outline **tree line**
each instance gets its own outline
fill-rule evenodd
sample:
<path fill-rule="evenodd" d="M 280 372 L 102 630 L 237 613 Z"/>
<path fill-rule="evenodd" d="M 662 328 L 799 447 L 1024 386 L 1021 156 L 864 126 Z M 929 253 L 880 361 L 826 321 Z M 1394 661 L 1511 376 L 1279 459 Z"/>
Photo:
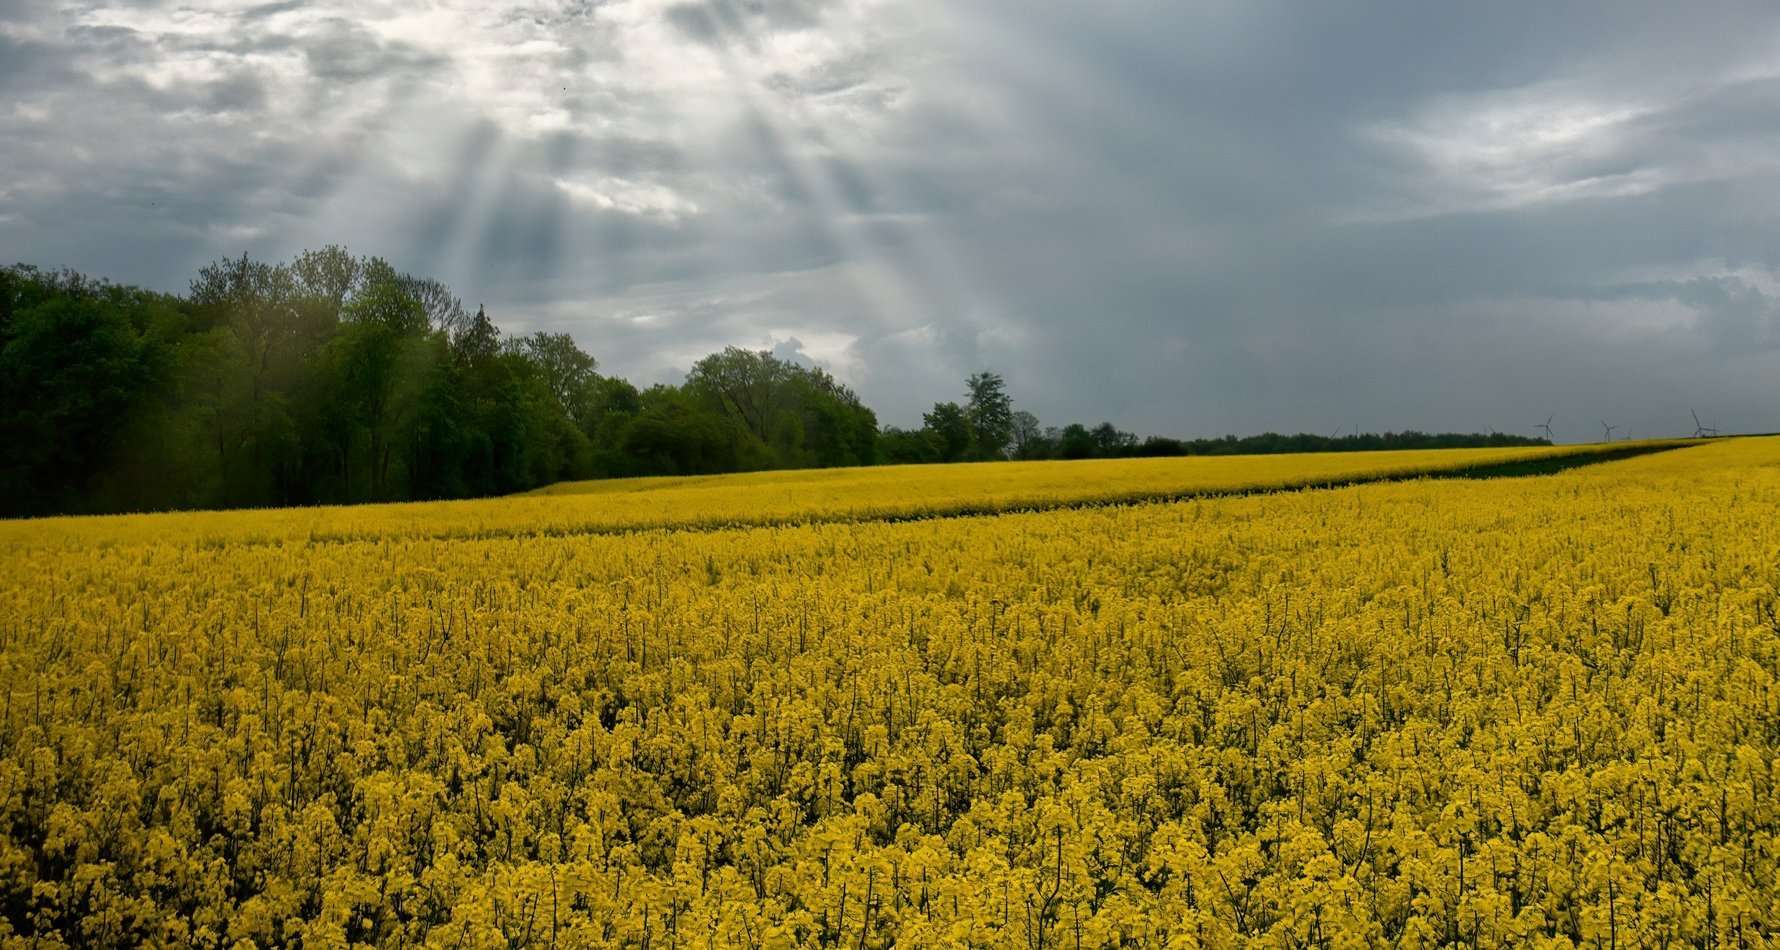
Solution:
<path fill-rule="evenodd" d="M 480 306 L 473 313 L 441 282 L 400 272 L 387 261 L 328 246 L 279 263 L 232 257 L 203 267 L 183 297 L 25 265 L 0 267 L 0 503 L 4 515 L 396 501 L 502 494 L 569 479 L 878 464 L 1528 443 L 1513 437 L 1392 435 L 1334 440 L 1305 436 L 1212 440 L 1139 439 L 1109 424 L 1044 429 L 1029 412 L 1015 410 L 1001 377 L 986 370 L 967 379 L 964 402 L 937 402 L 918 429 L 880 428 L 875 413 L 833 375 L 758 351 L 729 347 L 695 363 L 682 384 L 641 387 L 609 374 L 566 333 L 503 334 Z"/>
<path fill-rule="evenodd" d="M 329 246 L 275 265 L 245 256 L 205 266 L 182 297 L 21 265 L 0 269 L 0 440 L 11 448 L 0 466 L 0 511 L 10 514 L 341 503 L 478 496 L 523 490 L 561 479 L 720 472 L 767 468 L 875 463 L 876 416 L 827 372 L 733 347 L 698 361 L 681 386 L 640 387 L 608 374 L 565 333 L 504 336 L 480 306 L 473 313 L 440 281 L 400 273 L 386 261 Z"/>

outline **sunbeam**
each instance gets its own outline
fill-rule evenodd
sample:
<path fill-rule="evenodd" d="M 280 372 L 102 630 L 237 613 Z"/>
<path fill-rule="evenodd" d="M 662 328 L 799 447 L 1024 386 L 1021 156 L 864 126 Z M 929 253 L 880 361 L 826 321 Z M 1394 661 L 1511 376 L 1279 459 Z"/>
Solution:
<path fill-rule="evenodd" d="M 820 124 L 797 95 L 774 95 L 769 77 L 737 52 L 732 34 L 746 29 L 744 14 L 734 0 L 716 0 L 702 9 L 722 17 L 723 29 L 711 28 L 709 44 L 733 88 L 758 152 L 789 178 L 795 190 L 793 197 L 808 204 L 798 223 L 816 231 L 835 249 L 834 265 L 858 291 L 857 300 L 870 309 L 873 325 L 888 330 L 929 322 L 961 311 L 964 297 L 945 285 L 939 268 L 913 268 L 897 250 L 922 244 L 894 218 L 877 214 L 870 204 L 883 191 L 859 174 L 832 137 L 822 133 Z M 864 185 L 849 190 L 849 175 Z"/>

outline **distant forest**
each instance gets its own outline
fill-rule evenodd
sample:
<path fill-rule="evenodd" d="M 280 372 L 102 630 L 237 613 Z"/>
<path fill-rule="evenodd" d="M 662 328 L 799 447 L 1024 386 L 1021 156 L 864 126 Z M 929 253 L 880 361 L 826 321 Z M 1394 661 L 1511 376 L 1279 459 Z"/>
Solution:
<path fill-rule="evenodd" d="M 1015 409 L 1000 376 L 984 371 L 967 379 L 962 400 L 937 402 L 918 429 L 880 428 L 876 415 L 829 373 L 733 346 L 696 362 L 682 384 L 639 387 L 608 374 L 566 334 L 503 335 L 480 306 L 472 314 L 445 285 L 330 245 L 281 264 L 230 258 L 203 268 L 182 297 L 24 265 L 0 269 L 0 515 L 19 515 L 390 501 L 495 495 L 571 479 L 896 463 L 1324 451 L 1543 443 L 1508 435 L 1275 435 L 1189 440 L 1137 437 L 1108 423 L 1044 428 L 1032 414 Z"/>

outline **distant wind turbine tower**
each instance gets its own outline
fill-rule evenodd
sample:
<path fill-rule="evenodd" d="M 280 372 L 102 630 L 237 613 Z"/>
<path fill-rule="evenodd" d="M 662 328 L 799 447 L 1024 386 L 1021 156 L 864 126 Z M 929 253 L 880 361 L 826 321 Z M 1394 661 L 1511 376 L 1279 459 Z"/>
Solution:
<path fill-rule="evenodd" d="M 1603 425 L 1604 431 L 1604 441 L 1612 442 L 1612 432 L 1620 426 L 1614 425 L 1608 425 L 1603 419 L 1601 423 Z"/>
<path fill-rule="evenodd" d="M 1548 441 L 1554 441 L 1550 424 L 1555 415 L 1549 415 L 1546 422 L 1535 426 L 1535 428 L 1543 430 L 1545 437 Z"/>
<path fill-rule="evenodd" d="M 1697 414 L 1697 411 L 1689 410 L 1697 426 L 1694 432 L 1694 438 L 1716 437 L 1719 434 L 1716 428 L 1704 426 Z"/>

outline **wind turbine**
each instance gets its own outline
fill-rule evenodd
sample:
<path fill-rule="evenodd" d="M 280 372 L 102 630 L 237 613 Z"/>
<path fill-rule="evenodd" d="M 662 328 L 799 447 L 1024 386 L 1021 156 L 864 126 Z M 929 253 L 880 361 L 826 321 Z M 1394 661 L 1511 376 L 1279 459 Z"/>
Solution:
<path fill-rule="evenodd" d="M 1615 425 L 1608 425 L 1602 419 L 1602 424 L 1604 428 L 1604 441 L 1612 441 L 1611 433 L 1620 426 Z"/>
<path fill-rule="evenodd" d="M 1694 433 L 1694 438 L 1703 438 L 1709 436 L 1716 437 L 1718 434 L 1718 429 L 1704 426 L 1701 422 L 1696 411 L 1690 410 L 1696 425 L 1696 429 Z"/>
<path fill-rule="evenodd" d="M 1555 415 L 1549 415 L 1546 423 L 1536 425 L 1535 428 L 1543 430 L 1547 441 L 1553 441 L 1553 438 L 1550 424 Z"/>

